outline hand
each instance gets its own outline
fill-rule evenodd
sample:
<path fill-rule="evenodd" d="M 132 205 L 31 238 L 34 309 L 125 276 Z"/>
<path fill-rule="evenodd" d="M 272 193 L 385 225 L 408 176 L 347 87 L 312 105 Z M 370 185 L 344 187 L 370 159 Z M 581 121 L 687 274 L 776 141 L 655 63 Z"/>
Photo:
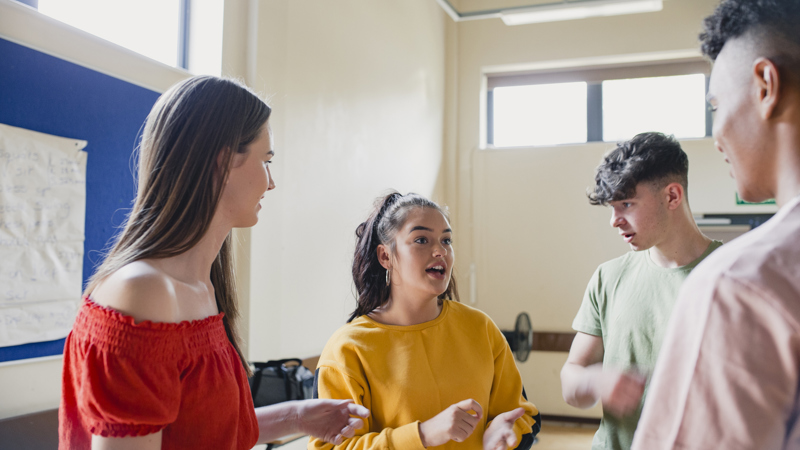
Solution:
<path fill-rule="evenodd" d="M 640 405 L 644 390 L 646 378 L 639 374 L 631 372 L 624 372 L 604 369 L 600 378 L 600 398 L 604 410 L 617 417 L 622 417 L 635 411 Z"/>
<path fill-rule="evenodd" d="M 442 445 L 452 440 L 456 442 L 463 442 L 471 435 L 483 415 L 482 407 L 474 400 L 470 399 L 466 399 L 447 408 L 434 417 L 420 424 L 419 430 L 422 443 L 426 448 Z"/>
<path fill-rule="evenodd" d="M 524 415 L 525 411 L 522 407 L 497 415 L 486 430 L 483 437 L 483 450 L 506 450 L 510 448 L 514 448 L 517 444 L 517 439 L 513 428 L 515 421 Z"/>
<path fill-rule="evenodd" d="M 370 413 L 366 407 L 354 404 L 352 400 L 315 399 L 298 401 L 296 411 L 299 427 L 302 432 L 338 446 L 346 439 L 354 436 L 356 430 L 364 426 L 363 418 L 369 417 Z"/>

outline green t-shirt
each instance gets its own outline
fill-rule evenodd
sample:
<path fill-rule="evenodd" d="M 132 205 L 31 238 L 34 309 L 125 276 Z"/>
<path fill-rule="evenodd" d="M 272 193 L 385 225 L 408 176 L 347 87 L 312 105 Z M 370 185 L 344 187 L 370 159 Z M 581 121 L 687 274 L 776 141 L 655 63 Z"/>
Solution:
<path fill-rule="evenodd" d="M 604 350 L 603 367 L 635 371 L 650 377 L 654 368 L 672 310 L 683 282 L 695 266 L 723 243 L 714 240 L 702 255 L 690 264 L 677 268 L 664 268 L 657 265 L 650 258 L 649 251 L 630 252 L 620 257 L 600 265 L 592 277 L 587 287 L 582 304 L 573 323 L 574 330 L 603 338 Z M 592 450 L 615 450 L 630 449 L 642 408 L 641 404 L 636 411 L 628 416 L 620 419 L 604 412 L 599 429 L 593 440 Z"/>

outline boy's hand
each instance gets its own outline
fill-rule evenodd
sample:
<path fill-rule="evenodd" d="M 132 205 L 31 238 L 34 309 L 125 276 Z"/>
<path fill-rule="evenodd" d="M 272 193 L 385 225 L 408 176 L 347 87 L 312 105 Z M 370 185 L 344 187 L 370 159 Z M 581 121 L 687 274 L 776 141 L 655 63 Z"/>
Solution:
<path fill-rule="evenodd" d="M 617 417 L 622 417 L 632 413 L 640 406 L 645 386 L 646 378 L 642 375 L 631 372 L 625 372 L 614 370 L 604 369 L 600 378 L 600 398 L 604 410 Z"/>

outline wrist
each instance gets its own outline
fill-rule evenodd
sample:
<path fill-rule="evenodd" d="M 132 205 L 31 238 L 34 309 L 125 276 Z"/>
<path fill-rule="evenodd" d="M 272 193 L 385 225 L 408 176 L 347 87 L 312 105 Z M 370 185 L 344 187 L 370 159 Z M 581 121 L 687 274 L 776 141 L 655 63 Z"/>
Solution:
<path fill-rule="evenodd" d="M 303 416 L 303 405 L 301 401 L 294 400 L 283 403 L 288 407 L 281 418 L 284 423 L 285 429 L 291 434 L 303 433 L 304 434 L 310 434 L 306 426 L 307 424 Z"/>
<path fill-rule="evenodd" d="M 424 427 L 425 429 L 425 423 L 419 421 L 418 430 L 421 442 L 423 447 L 427 448 L 428 447 L 427 442 L 425 436 L 425 432 Z"/>

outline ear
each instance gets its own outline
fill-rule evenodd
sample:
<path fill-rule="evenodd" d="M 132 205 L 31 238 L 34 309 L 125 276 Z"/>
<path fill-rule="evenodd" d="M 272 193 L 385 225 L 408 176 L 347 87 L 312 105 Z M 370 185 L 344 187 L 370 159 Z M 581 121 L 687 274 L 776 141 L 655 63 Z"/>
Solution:
<path fill-rule="evenodd" d="M 774 63 L 768 59 L 763 57 L 756 60 L 753 67 L 753 74 L 755 83 L 758 90 L 758 105 L 760 114 L 763 119 L 769 119 L 773 117 L 779 100 L 780 88 L 780 75 Z"/>
<path fill-rule="evenodd" d="M 685 196 L 685 192 L 683 187 L 679 182 L 674 182 L 669 184 L 664 188 L 663 192 L 666 196 L 667 204 L 668 209 L 673 210 L 677 209 L 684 201 Z"/>
<path fill-rule="evenodd" d="M 391 255 L 389 250 L 387 246 L 383 244 L 379 244 L 376 249 L 377 255 L 378 260 L 382 267 L 388 270 L 391 268 Z"/>

